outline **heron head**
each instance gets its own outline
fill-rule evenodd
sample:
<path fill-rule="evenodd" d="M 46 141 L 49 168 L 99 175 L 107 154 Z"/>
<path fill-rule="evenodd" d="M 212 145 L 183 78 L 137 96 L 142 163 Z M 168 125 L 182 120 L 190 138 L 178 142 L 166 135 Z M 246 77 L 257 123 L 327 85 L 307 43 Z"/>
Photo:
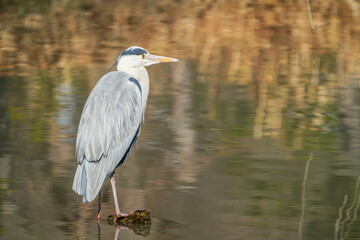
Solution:
<path fill-rule="evenodd" d="M 123 71 L 132 68 L 146 67 L 155 64 L 163 62 L 176 62 L 179 60 L 174 58 L 154 55 L 151 55 L 146 49 L 136 46 L 134 46 L 127 49 L 121 54 L 117 60 L 117 69 L 118 71 L 122 70 Z"/>

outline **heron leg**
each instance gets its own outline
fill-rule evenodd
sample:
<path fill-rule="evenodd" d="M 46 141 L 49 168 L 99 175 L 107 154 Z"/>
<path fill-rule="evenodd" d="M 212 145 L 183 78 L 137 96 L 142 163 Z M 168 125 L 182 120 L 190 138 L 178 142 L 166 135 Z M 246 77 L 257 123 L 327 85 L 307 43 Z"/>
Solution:
<path fill-rule="evenodd" d="M 99 193 L 99 197 L 98 210 L 97 220 L 99 224 L 101 221 L 101 207 L 102 193 L 102 188 L 101 188 Z"/>
<path fill-rule="evenodd" d="M 110 178 L 112 189 L 114 201 L 115 206 L 116 216 L 118 218 L 124 215 L 120 212 L 120 209 L 118 203 L 116 188 L 115 183 L 115 174 L 114 172 Z"/>
<path fill-rule="evenodd" d="M 110 178 L 111 183 L 112 187 L 114 202 L 115 206 L 116 216 L 114 219 L 114 221 L 115 223 L 117 219 L 122 217 L 126 217 L 130 215 L 131 213 L 129 214 L 121 213 L 120 210 L 118 203 L 117 194 L 115 184 L 115 171 Z"/>

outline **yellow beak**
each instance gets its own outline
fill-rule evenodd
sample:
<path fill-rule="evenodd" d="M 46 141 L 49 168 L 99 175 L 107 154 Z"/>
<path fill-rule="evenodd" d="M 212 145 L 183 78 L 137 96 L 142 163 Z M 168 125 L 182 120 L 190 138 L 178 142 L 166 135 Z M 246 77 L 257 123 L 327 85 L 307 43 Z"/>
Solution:
<path fill-rule="evenodd" d="M 163 62 L 178 62 L 179 60 L 175 58 L 169 57 L 160 56 L 154 55 L 152 55 L 148 54 L 150 55 L 145 55 L 145 59 L 147 60 L 147 64 L 144 66 L 148 66 L 152 64 L 155 64 Z"/>

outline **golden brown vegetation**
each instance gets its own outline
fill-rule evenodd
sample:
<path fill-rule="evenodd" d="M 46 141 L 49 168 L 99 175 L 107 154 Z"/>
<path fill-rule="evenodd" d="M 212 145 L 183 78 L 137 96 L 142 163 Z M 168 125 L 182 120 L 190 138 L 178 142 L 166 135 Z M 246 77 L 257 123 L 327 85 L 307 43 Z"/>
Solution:
<path fill-rule="evenodd" d="M 183 60 L 187 59 L 196 63 L 197 80 L 209 82 L 209 96 L 217 97 L 219 87 L 225 84 L 234 84 L 248 85 L 253 92 L 251 96 L 256 103 L 256 116 L 253 135 L 258 138 L 266 134 L 277 138 L 281 135 L 282 117 L 287 102 L 294 101 L 299 112 L 303 111 L 305 107 L 314 103 L 318 109 L 311 110 L 316 116 L 311 123 L 298 123 L 318 128 L 324 124 L 321 108 L 331 105 L 340 95 L 349 99 L 339 103 L 350 104 L 356 93 L 351 90 L 359 86 L 360 26 L 359 3 L 351 0 L 343 1 L 309 1 L 314 30 L 311 26 L 306 1 L 214 1 L 162 1 L 154 3 L 149 1 L 123 2 L 73 1 L 49 3 L 41 8 L 34 4 L 8 6 L 0 16 L 2 22 L 0 44 L 0 69 L 10 75 L 20 75 L 35 76 L 34 71 L 44 70 L 53 75 L 60 70 L 66 82 L 72 69 L 79 66 L 87 70 L 87 82 L 92 86 L 100 76 L 97 68 L 110 65 L 121 51 L 131 45 L 140 45 L 155 53 L 178 57 Z M 209 101 L 209 118 L 215 118 L 214 105 Z"/>

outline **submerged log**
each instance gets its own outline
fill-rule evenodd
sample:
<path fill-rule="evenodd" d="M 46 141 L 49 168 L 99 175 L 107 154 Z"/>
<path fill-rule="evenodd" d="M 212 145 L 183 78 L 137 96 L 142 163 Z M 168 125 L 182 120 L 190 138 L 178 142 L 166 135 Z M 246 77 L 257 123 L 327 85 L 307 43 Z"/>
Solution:
<path fill-rule="evenodd" d="M 133 212 L 126 216 L 121 217 L 115 220 L 115 216 L 113 215 L 108 216 L 107 220 L 109 224 L 115 224 L 117 227 L 122 226 L 126 227 L 131 230 L 137 234 L 139 234 L 145 236 L 149 235 L 151 227 L 151 223 L 150 210 L 137 210 Z"/>

